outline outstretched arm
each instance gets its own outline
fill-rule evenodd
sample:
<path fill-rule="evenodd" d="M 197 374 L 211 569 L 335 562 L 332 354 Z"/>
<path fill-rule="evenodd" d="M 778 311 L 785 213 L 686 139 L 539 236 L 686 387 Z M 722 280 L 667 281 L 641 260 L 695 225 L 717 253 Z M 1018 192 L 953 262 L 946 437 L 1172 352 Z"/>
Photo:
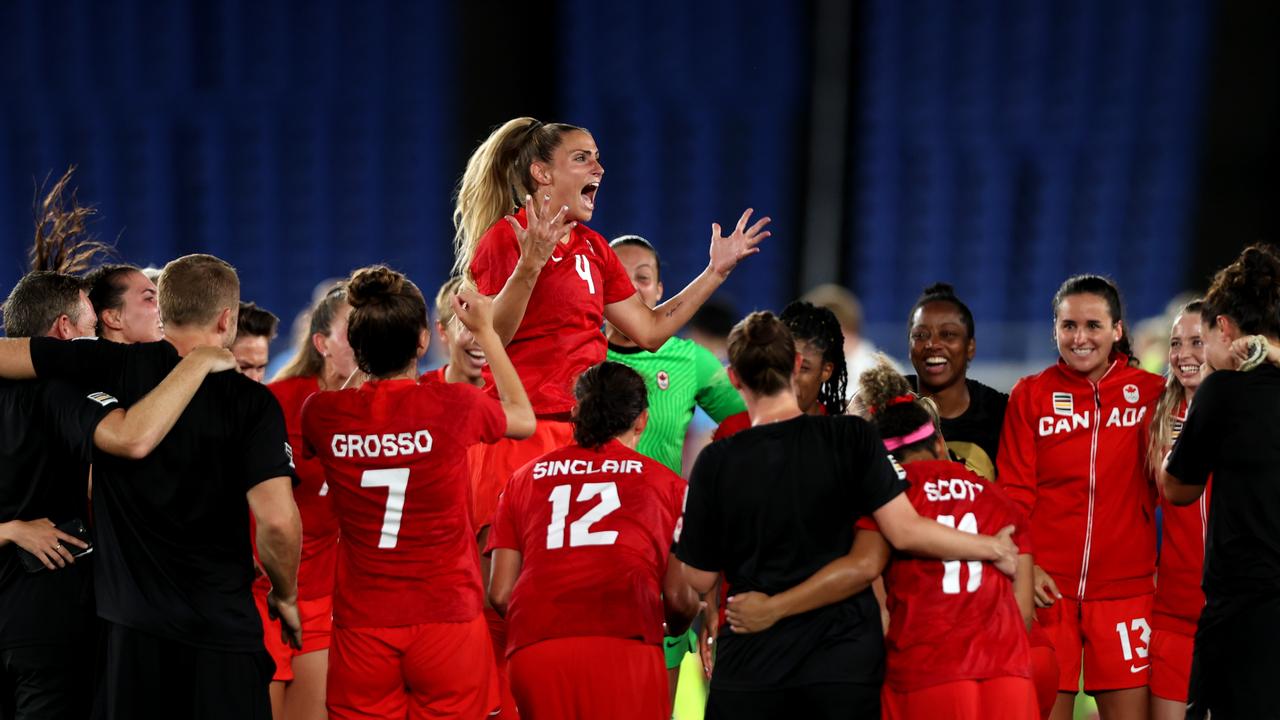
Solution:
<path fill-rule="evenodd" d="M 173 427 L 208 374 L 235 368 L 237 364 L 232 352 L 226 348 L 199 347 L 183 358 L 162 382 L 127 410 L 117 410 L 104 417 L 94 430 L 94 446 L 110 454 L 133 459 L 145 458 L 163 439 Z"/>
<path fill-rule="evenodd" d="M 655 351 L 690 320 L 692 316 L 725 280 L 741 260 L 760 251 L 757 245 L 772 234 L 764 229 L 771 219 L 766 217 L 747 227 L 753 210 L 748 208 L 740 218 L 732 234 L 725 238 L 718 223 L 712 225 L 710 260 L 706 269 L 677 295 L 655 308 L 649 308 L 636 293 L 624 300 L 606 305 L 605 316 L 613 325 L 646 350 Z"/>
<path fill-rule="evenodd" d="M 731 595 L 728 599 L 726 619 L 735 633 L 759 632 L 767 629 L 783 618 L 799 614 L 839 602 L 865 589 L 880 575 L 888 561 L 891 549 L 880 533 L 870 530 L 859 530 L 848 554 L 829 563 L 800 584 L 773 596 L 752 592 Z"/>
<path fill-rule="evenodd" d="M 462 290 L 451 299 L 451 305 L 457 317 L 473 334 L 484 353 L 492 374 L 507 421 L 506 438 L 523 439 L 533 434 L 536 424 L 535 416 L 523 385 L 506 351 L 503 343 L 493 328 L 493 300 L 470 290 Z"/>

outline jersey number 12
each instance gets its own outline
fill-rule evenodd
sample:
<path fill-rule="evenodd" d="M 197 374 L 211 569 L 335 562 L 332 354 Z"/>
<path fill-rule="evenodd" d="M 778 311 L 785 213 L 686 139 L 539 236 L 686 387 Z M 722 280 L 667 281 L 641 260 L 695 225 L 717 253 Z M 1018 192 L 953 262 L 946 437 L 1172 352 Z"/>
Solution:
<path fill-rule="evenodd" d="M 576 502 L 585 502 L 599 495 L 600 500 L 595 506 L 569 525 L 569 547 L 611 545 L 615 543 L 618 535 L 617 531 L 591 531 L 591 526 L 621 507 L 616 484 L 612 482 L 602 483 L 584 483 L 576 498 Z M 549 497 L 552 507 L 550 522 L 547 529 L 547 549 L 559 549 L 565 546 L 565 524 L 570 508 L 572 485 L 560 485 L 553 488 Z"/>

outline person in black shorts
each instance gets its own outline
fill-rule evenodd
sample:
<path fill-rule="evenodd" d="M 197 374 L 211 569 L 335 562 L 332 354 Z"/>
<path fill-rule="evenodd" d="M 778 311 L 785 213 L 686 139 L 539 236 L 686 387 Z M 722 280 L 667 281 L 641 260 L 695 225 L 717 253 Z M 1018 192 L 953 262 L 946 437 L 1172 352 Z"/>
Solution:
<path fill-rule="evenodd" d="M 809 416 L 801 412 L 790 383 L 798 358 L 792 334 L 773 314 L 756 312 L 735 326 L 729 341 L 730 377 L 746 402 L 754 426 L 702 450 L 692 471 L 683 525 L 675 555 L 688 566 L 685 575 L 695 592 L 707 593 L 722 571 L 735 592 L 777 592 L 795 585 L 831 561 L 850 553 L 857 518 L 872 514 L 894 547 L 932 556 L 994 560 L 1010 575 L 1016 570 L 1017 548 L 1008 538 L 1010 527 L 996 537 L 963 533 L 919 517 L 905 496 L 904 472 L 892 464 L 877 433 L 865 420 L 852 416 Z M 840 602 L 782 620 L 764 632 L 739 636 L 722 624 L 716 643 L 717 651 L 706 718 L 823 718 L 878 717 L 885 658 L 879 609 L 871 590 L 867 589 Z"/>
<path fill-rule="evenodd" d="M 996 479 L 996 458 L 1008 395 L 967 377 L 968 367 L 976 352 L 974 317 L 966 304 L 957 297 L 951 284 L 937 283 L 926 288 L 913 307 L 908 319 L 909 356 L 916 374 L 906 377 L 918 394 L 932 398 L 939 411 L 942 433 L 952 454 L 973 471 L 992 481 Z"/>
<path fill-rule="evenodd" d="M 268 389 L 237 373 L 218 373 L 205 381 L 166 439 L 145 460 L 127 461 L 104 455 L 95 457 L 93 506 L 98 536 L 96 597 L 98 614 L 105 622 L 105 668 L 94 715 L 103 719 L 162 717 L 205 718 L 271 718 L 267 689 L 274 667 L 262 644 L 262 628 L 251 593 L 254 571 L 249 532 L 250 510 L 256 520 L 258 558 L 274 585 L 267 601 L 293 643 L 301 645 L 295 594 L 301 530 L 291 488 L 292 464 L 282 412 Z M 189 255 L 167 264 L 158 284 L 166 335 L 164 342 L 124 345 L 101 341 L 66 342 L 43 338 L 0 341 L 0 376 L 11 378 L 62 378 L 79 387 L 108 391 L 126 405 L 150 391 L 195 345 L 229 346 L 235 338 L 239 280 L 232 266 L 209 255 Z"/>
<path fill-rule="evenodd" d="M 208 372 L 231 369 L 235 360 L 226 349 L 201 348 L 187 357 L 156 389 L 126 412 L 109 393 L 80 391 L 61 381 L 0 381 L 0 501 L 0 718 L 82 719 L 88 715 L 93 686 L 91 663 L 95 652 L 90 555 L 79 555 L 89 547 L 82 538 L 58 528 L 80 531 L 87 519 L 88 467 L 93 447 L 122 457 L 146 456 L 169 430 Z M 78 337 L 78 321 L 93 315 L 85 296 L 86 284 L 77 277 L 51 272 L 35 272 L 21 279 L 4 304 L 5 332 L 9 337 Z"/>
<path fill-rule="evenodd" d="M 1280 369 L 1268 362 L 1248 371 L 1233 370 L 1239 361 L 1232 351 L 1232 342 L 1251 335 L 1265 338 L 1258 351 L 1280 343 L 1280 256 L 1269 245 L 1247 247 L 1235 262 L 1217 273 L 1200 309 L 1207 364 L 1214 370 L 1201 382 L 1160 478 L 1167 499 L 1175 505 L 1188 505 L 1199 499 L 1211 475 L 1213 485 L 1205 548 L 1203 585 L 1206 601 L 1196 632 L 1186 718 L 1219 720 L 1280 718 L 1274 687 L 1280 672 L 1280 619 L 1280 416 Z"/>

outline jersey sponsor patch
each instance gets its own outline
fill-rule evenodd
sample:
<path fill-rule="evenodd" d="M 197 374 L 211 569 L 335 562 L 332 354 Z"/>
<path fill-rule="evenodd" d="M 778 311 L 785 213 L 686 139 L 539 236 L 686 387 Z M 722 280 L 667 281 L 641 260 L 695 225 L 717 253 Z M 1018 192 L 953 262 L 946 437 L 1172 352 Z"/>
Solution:
<path fill-rule="evenodd" d="M 1171 425 L 1170 441 L 1175 441 L 1178 439 L 1183 428 L 1183 420 L 1174 420 Z"/>
<path fill-rule="evenodd" d="M 1052 394 L 1053 410 L 1054 414 L 1064 416 L 1070 416 L 1074 414 L 1073 397 L 1070 393 L 1060 392 L 1056 392 Z"/>
<path fill-rule="evenodd" d="M 1139 403 L 1140 395 L 1138 386 L 1134 384 L 1126 384 L 1123 388 L 1123 395 L 1126 401 L 1132 404 Z"/>
<path fill-rule="evenodd" d="M 658 388 L 664 391 L 668 389 L 670 384 L 670 375 L 664 370 L 659 370 L 656 375 L 656 381 Z"/>
<path fill-rule="evenodd" d="M 86 396 L 88 400 L 95 402 L 104 407 L 114 404 L 118 402 L 117 398 L 105 392 L 95 392 Z"/>

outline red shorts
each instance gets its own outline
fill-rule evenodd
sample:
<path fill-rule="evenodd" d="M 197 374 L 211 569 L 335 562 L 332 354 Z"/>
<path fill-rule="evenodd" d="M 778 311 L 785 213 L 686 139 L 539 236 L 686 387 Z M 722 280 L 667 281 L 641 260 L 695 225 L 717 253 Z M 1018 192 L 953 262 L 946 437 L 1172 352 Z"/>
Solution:
<path fill-rule="evenodd" d="M 1037 620 L 1054 645 L 1059 666 L 1058 691 L 1075 694 L 1079 688 L 1082 665 L 1085 691 L 1091 693 L 1104 691 L 1144 687 L 1148 684 L 1150 661 L 1148 657 L 1151 635 L 1150 622 L 1154 593 L 1130 598 L 1078 602 L 1067 598 L 1058 599 L 1052 607 L 1037 609 Z"/>
<path fill-rule="evenodd" d="M 326 704 L 330 719 L 341 720 L 380 718 L 418 718 L 473 720 L 486 717 L 498 708 L 499 698 L 492 649 L 484 617 L 479 616 L 466 623 L 435 623 L 383 628 L 335 628 L 329 664 Z"/>
<path fill-rule="evenodd" d="M 1041 719 L 1048 720 L 1057 698 L 1060 671 L 1055 651 L 1052 643 L 1038 624 L 1033 624 L 1031 632 L 1030 652 L 1032 664 L 1032 680 L 1035 686 Z"/>
<path fill-rule="evenodd" d="M 568 445 L 573 443 L 572 426 L 570 422 L 538 418 L 534 434 L 524 440 L 502 439 L 493 444 L 476 446 L 482 451 L 469 454 L 473 505 L 472 519 L 476 531 L 491 524 L 493 514 L 496 509 L 498 497 L 504 489 L 511 475 L 530 461 L 552 450 Z"/>
<path fill-rule="evenodd" d="M 1149 686 L 1151 694 L 1161 698 L 1185 703 L 1188 697 L 1194 642 L 1193 636 L 1165 630 L 1155 630 L 1152 635 L 1149 657 L 1151 663 L 1150 680 Z"/>
<path fill-rule="evenodd" d="M 667 674 L 661 647 L 634 640 L 606 637 L 576 637 L 541 641 L 516 650 L 508 659 L 512 688 L 524 720 L 597 720 L 601 718 L 627 718 L 633 720 L 666 720 L 671 717 L 668 702 Z"/>
<path fill-rule="evenodd" d="M 332 596 L 311 600 L 298 600 L 298 607 L 302 622 L 303 650 L 296 650 L 282 640 L 280 622 L 269 618 L 266 595 L 255 587 L 254 596 L 264 629 L 264 646 L 275 662 L 276 670 L 271 681 L 290 682 L 294 680 L 292 661 L 297 655 L 328 649 L 331 643 L 332 621 Z"/>
<path fill-rule="evenodd" d="M 1019 677 L 1000 677 L 983 680 L 969 680 L 944 683 L 913 692 L 897 692 L 885 686 L 882 691 L 882 717 L 886 720 L 1034 720 L 1039 717 L 1035 688 L 1031 679 Z"/>
<path fill-rule="evenodd" d="M 505 619 L 490 607 L 486 607 L 483 612 L 491 638 L 496 665 L 501 698 L 501 716 L 503 720 L 519 720 L 520 715 L 511 690 L 508 662 L 506 655 L 507 624 Z"/>

